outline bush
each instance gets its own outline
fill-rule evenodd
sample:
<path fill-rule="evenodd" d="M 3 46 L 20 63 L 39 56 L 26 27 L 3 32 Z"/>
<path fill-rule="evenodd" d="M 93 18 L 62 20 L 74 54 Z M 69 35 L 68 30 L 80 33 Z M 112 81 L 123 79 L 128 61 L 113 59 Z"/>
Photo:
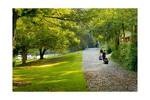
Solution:
<path fill-rule="evenodd" d="M 112 49 L 110 48 L 109 49 L 108 47 L 107 52 L 109 55 L 112 51 Z"/>
<path fill-rule="evenodd" d="M 135 44 L 131 44 L 127 43 L 129 44 L 125 43 L 127 44 L 122 44 L 120 45 L 118 50 L 113 51 L 112 56 L 111 56 L 114 60 L 118 62 L 123 66 L 128 69 L 133 71 L 137 71 L 137 46 Z"/>
<path fill-rule="evenodd" d="M 135 44 L 131 44 L 130 55 L 131 59 L 130 57 L 131 60 L 130 61 L 129 69 L 132 70 L 137 71 L 137 46 Z"/>

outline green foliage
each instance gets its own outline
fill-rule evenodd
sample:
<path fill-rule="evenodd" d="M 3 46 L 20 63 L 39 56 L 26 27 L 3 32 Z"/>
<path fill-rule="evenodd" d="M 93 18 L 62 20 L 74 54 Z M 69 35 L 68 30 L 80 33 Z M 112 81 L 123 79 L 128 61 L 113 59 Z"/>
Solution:
<path fill-rule="evenodd" d="M 137 45 L 135 44 L 131 44 L 130 55 L 129 53 L 130 57 L 130 60 L 131 58 L 130 63 L 129 67 L 131 67 L 129 69 L 136 71 L 137 71 L 137 65 L 138 67 L 137 62 L 138 64 L 137 59 Z"/>
<path fill-rule="evenodd" d="M 30 48 L 32 45 L 34 38 L 34 32 L 32 31 L 33 29 L 33 24 L 30 22 L 28 21 L 31 19 L 24 17 L 23 18 L 18 20 L 17 25 L 15 38 L 16 44 L 16 48 L 23 47 L 23 46 L 27 48 Z"/>
<path fill-rule="evenodd" d="M 137 46 L 135 44 L 127 43 L 129 44 L 125 43 L 127 44 L 122 44 L 120 45 L 118 50 L 113 51 L 113 52 L 111 57 L 116 61 L 120 63 L 121 65 L 130 70 L 137 71 Z"/>
<path fill-rule="evenodd" d="M 20 9 L 13 9 L 16 11 L 17 17 L 16 29 L 15 40 L 14 44 L 16 44 L 14 48 L 18 51 L 14 53 L 18 53 L 23 46 L 27 49 L 44 49 L 52 51 L 58 53 L 62 53 L 66 51 L 75 51 L 89 47 L 95 47 L 95 44 L 97 40 L 102 44 L 100 45 L 107 46 L 103 49 L 106 49 L 108 53 L 111 53 L 111 51 L 116 52 L 113 50 L 119 50 L 117 49 L 122 47 L 120 46 L 121 42 L 121 38 L 125 39 L 125 32 L 130 31 L 136 38 L 137 34 L 137 9 L 71 9 L 67 8 L 63 9 L 60 8 L 56 9 L 22 9 L 18 8 Z M 128 52 L 128 48 L 127 51 L 125 50 L 121 52 L 121 54 L 125 52 L 129 53 Z M 130 51 L 134 51 L 136 50 L 132 50 Z M 130 59 L 129 57 L 127 60 Z M 126 55 L 121 55 L 124 56 Z"/>
<path fill-rule="evenodd" d="M 112 50 L 111 48 L 107 48 L 107 54 L 109 54 L 113 51 Z"/>
<path fill-rule="evenodd" d="M 77 48 L 80 42 L 79 38 L 77 37 L 75 32 L 77 32 L 79 27 L 75 21 L 73 21 L 74 17 L 71 21 L 70 14 L 71 14 L 73 10 L 71 9 L 14 9 L 17 13 L 18 18 L 16 22 L 16 31 L 14 39 L 13 43 L 14 42 L 15 44 L 14 51 L 20 52 L 24 51 L 27 55 L 28 50 L 33 49 L 40 49 L 42 48 L 47 50 L 48 49 L 55 52 L 60 53 L 62 53 L 68 49 Z M 25 48 L 25 50 L 20 50 L 23 48 Z"/>

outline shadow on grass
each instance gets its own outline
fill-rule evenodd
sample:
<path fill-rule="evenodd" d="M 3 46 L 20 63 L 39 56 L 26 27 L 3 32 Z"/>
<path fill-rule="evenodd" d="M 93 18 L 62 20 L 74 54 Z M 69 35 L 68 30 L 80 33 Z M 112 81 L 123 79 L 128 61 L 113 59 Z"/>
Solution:
<path fill-rule="evenodd" d="M 55 57 L 46 59 L 41 59 L 29 62 L 25 64 L 21 64 L 14 66 L 16 67 L 20 67 L 33 66 L 38 66 L 50 64 L 55 64 L 56 63 L 63 62 L 69 59 L 70 61 L 75 59 L 73 58 L 75 57 L 69 56 L 59 56 Z"/>
<path fill-rule="evenodd" d="M 13 71 L 13 91 L 83 91 L 87 90 L 86 87 L 86 82 L 83 76 L 83 74 L 81 68 L 82 62 L 81 64 L 82 59 L 81 57 L 81 53 L 70 53 L 72 54 L 62 55 L 64 56 L 59 56 L 47 59 L 33 61 L 28 63 L 25 65 L 18 65 L 21 67 L 14 68 Z M 29 66 L 30 67 L 25 67 L 25 66 Z"/>
<path fill-rule="evenodd" d="M 57 73 L 56 71 L 54 76 L 54 73 L 52 73 L 48 75 L 40 76 L 37 74 L 36 76 L 34 75 L 33 79 L 26 81 L 28 80 L 20 81 L 14 81 L 13 86 L 13 91 L 86 91 L 85 82 L 80 82 L 84 80 L 81 78 L 80 77 L 80 73 L 81 75 L 80 71 L 64 71 Z"/>

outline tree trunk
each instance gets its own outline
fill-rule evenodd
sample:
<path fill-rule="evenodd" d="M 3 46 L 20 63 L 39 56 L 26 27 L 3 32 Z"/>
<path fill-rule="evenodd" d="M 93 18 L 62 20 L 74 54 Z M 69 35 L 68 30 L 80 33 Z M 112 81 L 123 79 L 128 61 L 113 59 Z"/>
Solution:
<path fill-rule="evenodd" d="M 117 39 L 116 44 L 116 49 L 118 49 L 120 42 L 119 44 L 119 39 L 117 35 L 117 37 L 116 41 Z"/>
<path fill-rule="evenodd" d="M 119 38 L 119 34 L 117 32 L 115 39 L 115 43 L 116 41 L 115 46 L 116 50 L 117 50 L 120 44 Z"/>
<path fill-rule="evenodd" d="M 39 49 L 40 53 L 40 59 L 44 59 L 44 55 L 46 51 L 45 47 L 44 49 L 40 48 L 42 49 Z"/>
<path fill-rule="evenodd" d="M 22 64 L 26 64 L 27 56 L 27 49 L 26 48 L 22 48 Z"/>
<path fill-rule="evenodd" d="M 19 19 L 18 13 L 14 8 L 13 11 L 13 36 L 14 38 L 15 34 L 14 32 L 16 28 L 16 24 L 18 17 Z"/>
<path fill-rule="evenodd" d="M 134 25 L 134 32 L 137 33 L 137 25 Z"/>
<path fill-rule="evenodd" d="M 137 25 L 134 25 L 132 30 L 131 39 L 132 44 L 133 43 L 137 43 L 137 34 L 136 36 L 137 32 Z"/>
<path fill-rule="evenodd" d="M 122 23 L 122 27 L 123 35 L 123 41 L 125 41 L 125 32 L 124 23 Z"/>

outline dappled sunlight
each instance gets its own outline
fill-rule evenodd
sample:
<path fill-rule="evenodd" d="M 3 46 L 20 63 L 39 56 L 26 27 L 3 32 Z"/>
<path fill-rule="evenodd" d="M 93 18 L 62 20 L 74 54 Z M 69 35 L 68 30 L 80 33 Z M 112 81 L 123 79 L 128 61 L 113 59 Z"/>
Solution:
<path fill-rule="evenodd" d="M 23 80 L 23 75 L 14 75 L 13 78 L 13 80 Z"/>
<path fill-rule="evenodd" d="M 51 77 L 53 76 L 46 75 L 41 77 L 44 79 L 46 79 Z"/>
<path fill-rule="evenodd" d="M 61 80 L 56 80 L 48 81 L 48 83 L 55 83 L 67 81 L 67 79 L 59 79 Z"/>
<path fill-rule="evenodd" d="M 28 77 L 21 75 L 16 75 L 14 76 L 13 77 L 13 81 L 22 81 L 29 80 L 33 80 L 33 77 Z"/>
<path fill-rule="evenodd" d="M 13 90 L 16 91 L 56 91 L 65 90 L 63 91 L 72 90 L 86 90 L 85 84 L 86 84 L 84 79 L 82 75 L 81 66 L 81 52 L 79 56 L 78 57 L 77 53 L 73 53 L 65 55 L 64 55 L 61 57 L 56 58 L 39 60 L 28 64 L 23 66 L 14 67 L 13 70 Z"/>
<path fill-rule="evenodd" d="M 17 67 L 14 69 L 19 70 L 31 70 L 33 68 L 30 66 L 23 66 L 21 67 Z"/>
<path fill-rule="evenodd" d="M 57 80 L 45 81 L 39 81 L 38 84 L 44 84 L 51 83 L 55 83 L 64 82 L 68 80 L 69 79 L 57 79 Z"/>
<path fill-rule="evenodd" d="M 33 68 L 36 68 L 37 66 L 37 68 L 50 67 L 56 66 L 62 64 L 69 63 L 66 61 L 62 62 L 58 62 L 54 63 L 49 63 L 41 65 L 29 66 L 16 67 L 15 69 L 19 69 L 17 70 L 21 69 L 25 69 L 29 70 Z"/>
<path fill-rule="evenodd" d="M 31 66 L 34 67 L 39 67 L 43 68 L 44 67 L 51 67 L 62 64 L 66 63 L 68 62 L 57 62 L 59 63 L 55 63 L 51 64 L 52 63 L 43 65 L 37 66 Z"/>
<path fill-rule="evenodd" d="M 68 71 L 64 72 L 62 75 L 61 73 L 62 76 L 71 74 L 80 73 L 82 71 Z"/>
<path fill-rule="evenodd" d="M 46 59 L 42 59 L 41 61 L 41 59 L 28 62 L 27 60 L 27 63 L 24 65 L 20 64 L 15 67 L 16 68 L 20 68 L 34 66 L 40 66 L 48 64 L 52 64 L 60 62 L 65 61 L 68 59 L 70 59 L 70 55 L 68 58 L 68 56 L 66 57 L 62 56 L 59 56 L 55 57 Z"/>
<path fill-rule="evenodd" d="M 29 81 L 13 81 L 13 86 L 19 86 L 20 87 L 21 86 L 25 86 L 33 84 Z"/>

